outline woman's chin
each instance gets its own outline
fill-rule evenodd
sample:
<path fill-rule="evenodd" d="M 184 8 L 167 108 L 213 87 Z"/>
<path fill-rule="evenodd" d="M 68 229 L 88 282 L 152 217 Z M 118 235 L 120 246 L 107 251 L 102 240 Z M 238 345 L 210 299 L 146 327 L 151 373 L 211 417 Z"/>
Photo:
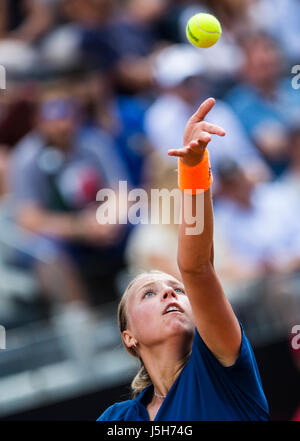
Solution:
<path fill-rule="evenodd" d="M 168 325 L 172 331 L 173 332 L 185 333 L 190 331 L 194 332 L 194 325 L 191 320 L 189 320 L 185 317 L 178 315 L 180 314 L 175 314 L 170 321 Z"/>

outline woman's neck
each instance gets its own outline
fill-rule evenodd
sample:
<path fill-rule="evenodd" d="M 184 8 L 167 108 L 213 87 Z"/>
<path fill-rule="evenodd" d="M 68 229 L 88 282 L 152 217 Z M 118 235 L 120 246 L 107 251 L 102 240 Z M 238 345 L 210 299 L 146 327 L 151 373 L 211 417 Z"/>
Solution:
<path fill-rule="evenodd" d="M 151 379 L 156 393 L 153 397 L 156 401 L 162 402 L 163 398 L 160 398 L 156 395 L 166 396 L 178 376 L 190 357 L 191 345 L 185 343 L 184 347 L 179 347 L 177 342 L 174 347 L 171 341 L 143 354 L 142 357 L 143 361 Z"/>

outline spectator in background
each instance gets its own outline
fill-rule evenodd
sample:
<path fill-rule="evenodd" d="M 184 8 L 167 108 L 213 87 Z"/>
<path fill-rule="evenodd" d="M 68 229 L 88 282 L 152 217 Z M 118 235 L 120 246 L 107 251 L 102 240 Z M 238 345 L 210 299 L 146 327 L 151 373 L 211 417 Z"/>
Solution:
<path fill-rule="evenodd" d="M 128 168 L 130 184 L 135 187 L 145 187 L 145 173 L 146 161 L 150 151 L 150 147 L 144 129 L 144 115 L 149 101 L 137 95 L 126 95 L 115 92 L 111 79 L 107 73 L 96 71 L 91 71 L 80 74 L 73 78 L 72 86 L 74 91 L 74 95 L 80 100 L 84 113 L 84 124 L 88 127 L 98 127 L 111 135 L 115 142 L 116 147 L 120 156 Z"/>
<path fill-rule="evenodd" d="M 17 142 L 30 131 L 32 130 L 34 122 L 35 101 L 36 93 L 36 87 L 26 81 L 9 81 L 6 90 L 0 94 L 0 196 L 4 195 L 6 191 L 5 184 L 5 172 L 7 168 L 11 150 L 12 150 Z"/>
<path fill-rule="evenodd" d="M 68 69 L 76 64 L 89 65 L 93 67 L 110 69 L 115 63 L 115 49 L 109 42 L 108 30 L 107 25 L 113 19 L 116 7 L 116 2 L 111 2 L 107 0 L 62 0 L 57 5 L 57 15 L 59 18 L 54 29 L 44 39 L 41 46 L 43 57 L 49 65 L 58 68 Z M 97 34 L 100 33 L 101 37 Z"/>
<path fill-rule="evenodd" d="M 223 242 L 226 237 L 226 248 L 229 253 L 229 259 L 232 263 L 234 270 L 231 274 L 234 280 L 240 278 L 249 279 L 266 275 L 271 272 L 281 272 L 290 271 L 292 264 L 299 267 L 300 247 L 299 207 L 295 205 L 293 199 L 287 195 L 284 186 L 272 183 L 258 184 L 253 183 L 235 162 L 226 161 L 219 168 L 219 194 L 215 206 L 216 229 Z M 227 257 L 220 262 L 215 262 L 224 277 L 230 272 Z M 217 256 L 218 240 L 215 244 Z"/>
<path fill-rule="evenodd" d="M 249 4 L 251 17 L 253 25 L 259 30 L 263 29 L 272 35 L 278 42 L 281 46 L 282 50 L 292 64 L 298 64 L 300 55 L 300 30 L 299 26 L 300 6 L 299 0 L 252 0 Z"/>
<path fill-rule="evenodd" d="M 22 227 L 36 234 L 36 239 L 32 244 L 32 249 L 41 252 L 49 249 L 54 258 L 49 263 L 38 268 L 41 281 L 44 287 L 60 296 L 60 300 L 87 303 L 87 298 L 83 281 L 96 275 L 99 282 L 97 286 L 98 302 L 113 298 L 116 293 L 114 283 L 117 272 L 123 265 L 123 253 L 128 233 L 128 227 L 115 225 L 99 225 L 96 220 L 96 193 L 102 188 L 116 188 L 119 180 L 128 180 L 128 174 L 109 137 L 98 128 L 81 128 L 78 107 L 72 96 L 72 91 L 67 92 L 65 84 L 48 88 L 43 93 L 39 108 L 36 128 L 21 141 L 13 153 L 8 181 L 14 208 L 15 221 Z M 60 272 L 61 283 L 56 284 L 59 278 L 54 276 L 56 270 Z"/>
<path fill-rule="evenodd" d="M 158 40 L 159 35 L 156 28 L 157 21 L 163 13 L 168 11 L 169 0 L 149 0 L 146 2 L 143 0 L 126 0 L 125 13 L 116 19 L 111 31 L 115 37 L 114 44 L 118 48 L 119 54 L 119 60 L 116 69 L 116 74 L 119 86 L 128 91 L 142 91 L 152 87 L 153 81 L 151 66 L 151 55 L 161 43 Z"/>
<path fill-rule="evenodd" d="M 0 99 L 0 145 L 8 149 L 12 149 L 19 140 L 29 132 L 33 128 L 35 107 L 36 89 L 35 85 L 31 83 L 14 81 L 9 83 L 8 87 Z"/>
<path fill-rule="evenodd" d="M 151 67 L 148 58 L 156 46 L 156 37 L 153 24 L 160 13 L 167 5 L 167 1 L 148 0 L 145 8 L 145 2 L 137 0 L 127 0 L 121 9 L 119 3 L 108 0 L 64 0 L 61 6 L 61 14 L 66 23 L 59 27 L 49 36 L 51 41 L 57 44 L 59 53 L 61 52 L 60 45 L 65 45 L 64 40 L 68 40 L 74 51 L 78 50 L 84 59 L 84 63 L 94 68 L 100 68 L 106 70 L 113 76 L 119 87 L 126 91 L 134 92 L 144 90 L 152 85 Z M 55 58 L 55 51 L 52 51 L 52 58 Z M 60 55 L 60 63 L 64 61 Z"/>
<path fill-rule="evenodd" d="M 259 33 L 247 37 L 243 44 L 245 55 L 245 62 L 241 72 L 241 83 L 236 85 L 228 94 L 226 100 L 230 104 L 243 125 L 246 132 L 258 148 L 277 176 L 286 168 L 287 154 L 288 129 L 299 122 L 299 98 L 291 86 L 290 79 L 282 79 L 283 67 L 283 57 L 275 41 L 267 35 Z"/>
<path fill-rule="evenodd" d="M 29 43 L 34 43 L 43 36 L 53 23 L 53 14 L 52 5 L 58 0 L 1 0 L 0 11 L 0 34 L 1 38 L 10 39 L 17 39 Z"/>
<path fill-rule="evenodd" d="M 154 73 L 161 92 L 159 96 L 147 111 L 145 118 L 145 130 L 153 147 L 163 158 L 168 149 L 177 148 L 181 145 L 183 131 L 190 114 L 197 108 L 197 104 L 211 93 L 211 85 L 206 76 L 205 65 L 201 57 L 200 52 L 187 45 L 180 44 L 171 46 L 164 49 L 159 53 L 154 63 Z M 249 140 L 235 115 L 225 102 L 218 100 L 207 119 L 208 122 L 214 122 L 223 127 L 227 134 L 221 142 L 215 137 L 212 141 L 212 147 L 210 151 L 211 164 L 216 169 L 218 164 L 226 157 L 236 158 L 240 163 L 246 167 L 249 173 L 254 172 L 257 178 L 265 177 L 268 170 L 259 154 Z"/>

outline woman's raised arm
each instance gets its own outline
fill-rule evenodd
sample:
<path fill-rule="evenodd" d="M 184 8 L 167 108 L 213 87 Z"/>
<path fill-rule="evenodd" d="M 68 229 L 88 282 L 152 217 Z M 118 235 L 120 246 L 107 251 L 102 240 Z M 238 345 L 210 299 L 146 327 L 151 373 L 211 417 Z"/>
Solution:
<path fill-rule="evenodd" d="M 183 217 L 179 232 L 178 255 L 178 264 L 184 285 L 192 307 L 195 323 L 199 333 L 208 347 L 224 366 L 231 366 L 236 360 L 239 353 L 241 341 L 241 331 L 239 323 L 223 290 L 213 266 L 213 214 L 212 201 L 210 189 L 201 194 L 189 194 L 182 197 Z M 170 150 L 168 155 L 179 157 L 185 167 L 193 173 L 192 169 L 201 163 L 212 134 L 224 136 L 225 132 L 221 127 L 205 122 L 204 118 L 214 105 L 216 100 L 210 98 L 204 102 L 190 119 L 187 124 L 184 135 L 184 148 L 176 150 Z M 197 213 L 196 206 L 199 202 L 202 209 L 200 215 L 203 216 L 204 224 L 203 231 L 196 234 L 187 234 L 188 230 L 194 225 L 187 224 L 185 220 L 185 210 L 192 205 L 193 216 Z M 196 219 L 194 227 L 200 220 Z M 188 199 L 190 204 L 185 205 Z"/>

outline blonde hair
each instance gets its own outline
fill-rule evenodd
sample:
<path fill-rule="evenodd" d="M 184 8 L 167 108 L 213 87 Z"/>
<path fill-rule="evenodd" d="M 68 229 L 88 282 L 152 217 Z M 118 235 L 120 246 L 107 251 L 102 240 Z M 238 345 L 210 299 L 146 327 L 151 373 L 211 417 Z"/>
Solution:
<path fill-rule="evenodd" d="M 157 270 L 153 270 L 141 273 L 134 278 L 128 285 L 124 292 L 118 307 L 118 322 L 120 333 L 126 330 L 128 326 L 128 316 L 127 303 L 129 295 L 129 291 L 136 282 L 142 278 L 148 275 L 165 275 L 170 277 L 170 275 L 161 271 Z M 138 354 L 135 349 L 131 347 L 127 347 L 122 337 L 123 344 L 128 353 L 134 357 L 139 359 L 140 363 L 140 367 L 137 373 L 133 379 L 131 383 L 132 398 L 134 398 L 147 387 L 153 384 L 150 376 L 144 364 L 142 358 Z M 183 367 L 189 359 L 190 353 L 184 360 Z"/>

